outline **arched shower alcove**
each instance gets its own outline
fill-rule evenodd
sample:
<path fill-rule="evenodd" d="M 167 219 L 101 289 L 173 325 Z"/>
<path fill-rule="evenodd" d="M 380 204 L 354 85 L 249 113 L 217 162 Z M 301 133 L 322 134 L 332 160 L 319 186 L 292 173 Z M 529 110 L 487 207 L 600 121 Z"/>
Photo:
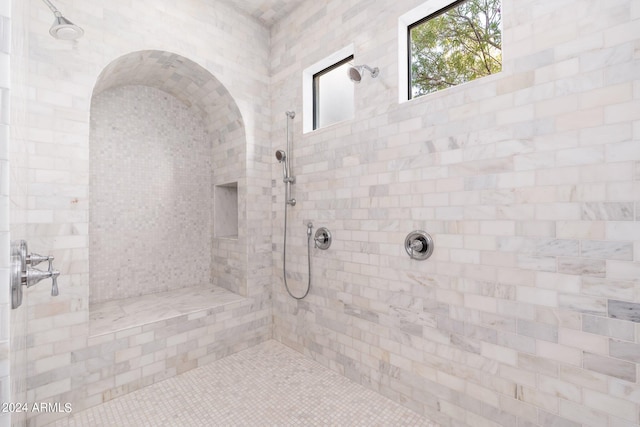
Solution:
<path fill-rule="evenodd" d="M 202 300 L 202 288 L 225 299 L 246 295 L 246 251 L 242 247 L 245 216 L 244 197 L 237 196 L 246 186 L 246 139 L 244 125 L 239 109 L 227 89 L 205 68 L 178 54 L 162 51 L 149 50 L 130 53 L 115 60 L 106 67 L 99 77 L 92 96 L 90 144 L 89 263 L 91 329 L 102 333 L 104 325 L 92 321 L 103 317 L 115 306 L 126 306 L 122 299 L 133 300 L 132 310 L 162 304 L 162 299 L 134 300 L 146 294 L 161 298 L 164 294 L 183 307 L 185 301 L 175 296 L 192 295 L 195 300 Z M 184 312 L 168 305 L 165 310 L 176 315 Z"/>

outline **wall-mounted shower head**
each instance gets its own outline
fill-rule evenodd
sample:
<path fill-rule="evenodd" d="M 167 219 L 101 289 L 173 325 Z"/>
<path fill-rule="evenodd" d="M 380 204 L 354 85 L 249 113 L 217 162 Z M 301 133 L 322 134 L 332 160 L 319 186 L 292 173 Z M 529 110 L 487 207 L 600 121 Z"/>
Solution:
<path fill-rule="evenodd" d="M 276 158 L 279 162 L 282 162 L 286 160 L 286 154 L 284 150 L 277 150 L 275 154 Z"/>
<path fill-rule="evenodd" d="M 355 83 L 360 83 L 362 79 L 363 70 L 368 70 L 372 78 L 376 78 L 379 74 L 379 67 L 372 68 L 367 65 L 356 65 L 348 68 L 348 74 L 351 81 Z"/>
<path fill-rule="evenodd" d="M 55 19 L 49 32 L 54 38 L 64 40 L 74 40 L 80 38 L 84 33 L 83 29 L 81 28 L 62 16 L 61 12 L 48 0 L 42 0 L 51 10 L 54 14 Z"/>

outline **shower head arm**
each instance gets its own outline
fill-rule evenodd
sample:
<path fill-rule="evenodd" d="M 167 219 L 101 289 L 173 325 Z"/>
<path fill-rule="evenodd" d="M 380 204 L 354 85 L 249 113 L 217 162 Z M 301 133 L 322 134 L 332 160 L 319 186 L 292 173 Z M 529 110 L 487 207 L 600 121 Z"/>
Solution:
<path fill-rule="evenodd" d="M 50 9 L 54 14 L 56 16 L 62 16 L 61 12 L 48 0 L 42 0 Z"/>
<path fill-rule="evenodd" d="M 374 78 L 378 76 L 379 72 L 379 68 L 377 67 L 372 68 L 365 64 L 359 66 L 369 71 L 372 77 Z"/>

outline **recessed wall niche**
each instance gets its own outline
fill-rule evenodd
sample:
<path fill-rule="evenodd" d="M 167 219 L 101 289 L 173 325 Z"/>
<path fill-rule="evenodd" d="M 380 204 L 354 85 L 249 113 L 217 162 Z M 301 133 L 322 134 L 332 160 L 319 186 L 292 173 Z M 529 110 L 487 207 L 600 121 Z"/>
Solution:
<path fill-rule="evenodd" d="M 221 185 L 214 186 L 214 237 L 223 238 L 227 238 L 238 239 L 238 186 L 236 181 Z"/>

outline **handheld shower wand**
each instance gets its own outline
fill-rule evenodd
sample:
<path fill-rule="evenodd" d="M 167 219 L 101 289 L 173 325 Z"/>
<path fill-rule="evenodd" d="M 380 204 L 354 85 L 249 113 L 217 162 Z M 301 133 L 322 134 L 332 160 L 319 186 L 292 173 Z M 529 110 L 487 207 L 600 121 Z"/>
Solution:
<path fill-rule="evenodd" d="M 281 163 L 283 164 L 283 182 L 285 182 L 286 183 L 289 177 L 289 171 L 287 159 L 286 154 L 284 150 L 277 150 L 275 156 L 276 154 L 276 159 Z"/>
<path fill-rule="evenodd" d="M 277 150 L 275 154 L 278 161 L 283 164 L 283 181 L 286 185 L 285 197 L 287 205 L 295 206 L 296 202 L 295 198 L 290 198 L 291 190 L 291 184 L 295 182 L 295 178 L 290 176 L 289 166 L 286 155 L 285 151 L 281 150 Z"/>

